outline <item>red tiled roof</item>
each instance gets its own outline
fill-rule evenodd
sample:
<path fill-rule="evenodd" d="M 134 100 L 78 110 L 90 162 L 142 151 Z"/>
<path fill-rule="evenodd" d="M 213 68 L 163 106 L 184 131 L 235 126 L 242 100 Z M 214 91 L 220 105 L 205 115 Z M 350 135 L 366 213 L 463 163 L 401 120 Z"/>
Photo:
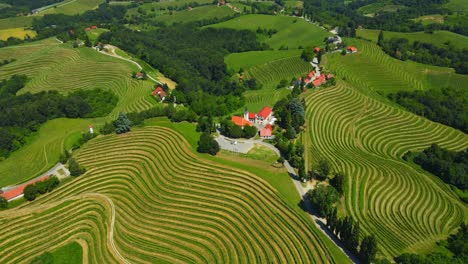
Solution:
<path fill-rule="evenodd" d="M 250 119 L 255 119 L 255 113 L 249 112 L 248 117 Z"/>
<path fill-rule="evenodd" d="M 93 29 L 97 29 L 97 26 L 94 25 L 90 27 Z"/>
<path fill-rule="evenodd" d="M 245 127 L 243 126 L 247 125 L 251 126 L 252 124 L 251 122 L 246 120 L 243 118 L 239 116 L 232 116 L 231 121 L 238 126 Z"/>
<path fill-rule="evenodd" d="M 272 129 L 272 125 L 270 124 L 268 124 L 264 127 L 271 130 Z"/>
<path fill-rule="evenodd" d="M 327 77 L 327 79 L 331 79 L 334 78 L 334 74 L 328 74 Z"/>
<path fill-rule="evenodd" d="M 265 119 L 271 114 L 272 110 L 270 107 L 263 107 L 258 114 L 258 116 L 263 117 L 261 118 Z"/>
<path fill-rule="evenodd" d="M 311 80 L 308 78 L 307 78 L 303 80 L 305 81 L 303 82 L 307 83 Z"/>
<path fill-rule="evenodd" d="M 310 71 L 312 72 L 309 72 L 307 76 L 310 78 L 314 77 L 315 75 L 315 71 Z"/>
<path fill-rule="evenodd" d="M 268 137 L 272 136 L 272 129 L 270 128 L 265 127 L 261 129 L 260 132 L 260 136 L 263 137 Z"/>
<path fill-rule="evenodd" d="M 354 52 L 357 51 L 357 48 L 353 46 L 349 46 L 348 45 L 347 50 L 350 50 Z"/>
<path fill-rule="evenodd" d="M 321 84 L 321 80 L 319 79 L 314 80 L 312 83 L 314 86 L 320 86 Z"/>
<path fill-rule="evenodd" d="M 144 75 L 140 72 L 137 72 L 136 75 L 137 76 L 141 76 Z"/>
<path fill-rule="evenodd" d="M 45 175 L 31 181 L 18 186 L 12 189 L 5 191 L 2 193 L 0 195 L 1 196 L 8 200 L 12 199 L 22 194 L 23 194 L 24 190 L 27 185 L 30 185 L 39 181 L 42 181 L 47 179 L 50 175 Z"/>
<path fill-rule="evenodd" d="M 90 28 L 89 27 L 84 30 L 89 31 L 92 29 Z"/>
<path fill-rule="evenodd" d="M 157 87 L 152 93 L 153 96 L 159 95 L 160 97 L 161 98 L 166 96 L 166 94 L 164 90 L 160 87 Z"/>
<path fill-rule="evenodd" d="M 320 52 L 321 48 L 320 50 L 320 47 L 315 47 L 314 50 L 314 52 Z"/>

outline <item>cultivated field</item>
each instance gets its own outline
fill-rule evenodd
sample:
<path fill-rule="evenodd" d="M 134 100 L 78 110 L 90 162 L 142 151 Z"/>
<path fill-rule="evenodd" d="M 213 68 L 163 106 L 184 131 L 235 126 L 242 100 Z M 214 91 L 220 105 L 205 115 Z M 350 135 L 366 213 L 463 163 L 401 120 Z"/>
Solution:
<path fill-rule="evenodd" d="M 383 1 L 372 3 L 368 5 L 363 6 L 358 9 L 358 12 L 362 14 L 367 16 L 371 16 L 371 17 L 376 15 L 376 13 L 383 12 L 395 12 L 400 9 L 405 8 L 405 6 L 392 4 L 392 1 L 383 0 Z"/>
<path fill-rule="evenodd" d="M 87 173 L 29 204 L 25 204 L 13 211 L 0 211 L 0 222 L 8 221 L 8 227 L 0 230 L 0 262 L 27 263 L 36 255 L 64 244 L 66 240 L 80 240 L 86 242 L 89 261 L 93 263 L 182 263 L 326 263 L 346 263 L 346 258 L 334 248 L 312 224 L 285 204 L 274 189 L 263 180 L 250 173 L 208 161 L 192 154 L 187 142 L 176 131 L 159 127 L 150 127 L 125 134 L 101 137 L 91 141 L 77 153 L 78 161 L 88 169 Z"/>
<path fill-rule="evenodd" d="M 161 22 L 168 25 L 176 23 L 186 23 L 195 21 L 213 19 L 217 18 L 218 19 L 234 15 L 236 13 L 232 9 L 226 6 L 217 7 L 217 6 L 210 5 L 208 6 L 203 6 L 194 8 L 191 10 L 186 10 L 175 12 L 172 14 L 165 14 L 157 16 L 152 20 L 156 21 Z"/>
<path fill-rule="evenodd" d="M 37 34 L 36 32 L 32 30 L 28 30 L 21 27 L 22 28 L 14 28 L 4 29 L 0 29 L 0 40 L 6 40 L 10 37 L 18 38 L 19 39 L 23 39 L 27 36 L 31 37 L 32 38 L 36 36 Z"/>
<path fill-rule="evenodd" d="M 430 34 L 422 32 L 414 32 L 410 33 L 396 32 L 384 31 L 384 38 L 388 40 L 394 38 L 406 38 L 411 42 L 418 41 L 432 44 L 441 47 L 447 47 L 446 43 L 450 42 L 455 48 L 461 49 L 465 48 L 468 49 L 468 37 L 451 32 L 447 31 L 435 31 L 434 33 Z M 380 30 L 374 30 L 364 29 L 357 31 L 357 36 L 370 40 L 376 43 L 377 41 Z"/>
<path fill-rule="evenodd" d="M 35 16 L 42 16 L 46 14 L 59 14 L 72 15 L 81 14 L 89 10 L 95 9 L 101 4 L 105 2 L 105 0 L 66 0 L 42 11 Z"/>
<path fill-rule="evenodd" d="M 408 150 L 415 151 L 423 149 L 433 143 L 437 143 L 445 148 L 460 150 L 468 148 L 468 136 L 457 130 L 430 121 L 400 109 L 384 99 L 378 92 L 385 93 L 403 90 L 426 89 L 432 76 L 439 76 L 437 70 L 443 71 L 443 68 L 423 68 L 420 64 L 396 61 L 386 56 L 373 44 L 365 42 L 357 42 L 360 51 L 356 54 L 344 56 L 333 54 L 325 56 L 324 65 L 337 73 L 338 83 L 336 87 L 320 90 L 305 97 L 307 108 L 307 126 L 305 140 L 308 145 L 307 165 L 314 164 L 321 158 L 329 159 L 335 171 L 342 171 L 347 174 L 345 211 L 359 222 L 364 232 L 376 234 L 379 244 L 380 252 L 388 258 L 405 252 L 424 252 L 430 250 L 436 241 L 443 239 L 466 220 L 467 208 L 441 180 L 407 164 L 400 157 Z M 446 74 L 450 78 L 454 79 L 456 74 Z"/>
<path fill-rule="evenodd" d="M 315 25 L 309 23 L 299 18 L 280 16 L 256 15 L 245 15 L 230 20 L 228 21 L 209 26 L 212 27 L 223 27 L 237 29 L 244 29 L 257 30 L 258 28 L 267 29 L 275 29 L 279 31 L 270 38 L 266 37 L 263 41 L 275 49 L 278 49 L 282 46 L 287 47 L 290 49 L 296 49 L 301 46 L 305 48 L 311 46 L 322 45 L 325 38 L 331 34 Z"/>
<path fill-rule="evenodd" d="M 3 66 L 0 75 L 0 80 L 7 78 L 14 74 L 27 74 L 31 79 L 19 93 L 32 92 L 38 92 L 46 90 L 57 90 L 64 93 L 81 89 L 99 88 L 112 90 L 119 98 L 118 104 L 108 117 L 90 120 L 76 119 L 58 119 L 50 121 L 43 125 L 36 136 L 27 144 L 4 161 L 0 162 L 0 186 L 13 184 L 27 180 L 55 165 L 64 147 L 71 147 L 72 144 L 66 144 L 67 138 L 79 136 L 81 132 L 86 132 L 88 124 L 97 125 L 104 123 L 105 119 L 114 119 L 120 111 L 127 112 L 133 112 L 148 109 L 158 103 L 150 95 L 154 83 L 150 81 L 137 81 L 131 77 L 131 72 L 137 70 L 136 66 L 128 62 L 100 54 L 92 49 L 86 48 L 72 49 L 69 44 L 61 44 L 52 38 L 30 44 L 8 47 L 0 49 L 0 60 L 16 58 L 15 62 Z"/>

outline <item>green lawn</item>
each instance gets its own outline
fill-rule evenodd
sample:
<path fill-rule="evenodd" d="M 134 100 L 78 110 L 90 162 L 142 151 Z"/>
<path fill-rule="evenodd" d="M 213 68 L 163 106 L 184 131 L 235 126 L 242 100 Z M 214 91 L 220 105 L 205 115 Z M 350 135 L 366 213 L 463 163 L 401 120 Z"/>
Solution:
<path fill-rule="evenodd" d="M 22 28 L 27 27 L 25 28 L 31 27 L 33 20 L 34 16 L 17 16 L 19 17 L 15 17 L 0 19 L 0 30 L 14 28 Z"/>
<path fill-rule="evenodd" d="M 89 10 L 95 9 L 101 4 L 105 2 L 105 0 L 66 0 L 38 13 L 34 16 L 42 16 L 46 14 L 59 14 L 72 15 L 81 14 Z"/>
<path fill-rule="evenodd" d="M 74 242 L 69 244 L 68 244 L 58 248 L 51 252 L 53 256 L 54 260 L 54 264 L 82 264 L 83 253 L 83 249 L 82 248 L 78 243 Z"/>
<path fill-rule="evenodd" d="M 459 49 L 468 48 L 468 37 L 451 32 L 447 31 L 436 31 L 432 34 L 421 32 L 414 32 L 410 33 L 396 32 L 384 31 L 384 39 L 399 38 L 407 38 L 411 42 L 417 41 L 429 43 L 441 47 L 447 47 L 446 43 L 448 42 L 455 47 Z M 357 36 L 377 42 L 377 39 L 380 31 L 378 30 L 363 29 L 357 31 Z"/>
<path fill-rule="evenodd" d="M 195 21 L 211 19 L 218 18 L 218 19 L 236 14 L 233 10 L 226 6 L 219 7 L 210 5 L 208 6 L 203 6 L 194 8 L 191 10 L 186 10 L 175 12 L 171 15 L 172 14 L 165 14 L 157 16 L 152 20 L 162 22 L 166 24 L 182 23 L 186 23 Z"/>
<path fill-rule="evenodd" d="M 282 46 L 291 49 L 296 49 L 301 46 L 304 47 L 310 47 L 320 45 L 322 45 L 325 38 L 331 34 L 315 25 L 309 23 L 301 19 L 292 17 L 263 15 L 245 15 L 233 19 L 210 26 L 211 27 L 241 29 L 257 30 L 259 27 L 265 29 L 276 29 L 278 32 L 271 37 L 262 40 L 274 49 L 278 49 Z"/>
<path fill-rule="evenodd" d="M 392 4 L 392 0 L 383 0 L 385 1 L 381 1 L 373 3 L 363 6 L 358 9 L 358 12 L 364 15 L 369 16 L 374 16 L 376 13 L 381 12 L 396 12 L 398 9 L 405 8 L 405 6 Z"/>
<path fill-rule="evenodd" d="M 464 0 L 451 0 L 444 6 L 454 12 L 467 13 L 468 11 L 468 1 Z"/>
<path fill-rule="evenodd" d="M 98 38 L 102 33 L 110 31 L 108 29 L 100 28 L 97 29 L 94 29 L 86 32 L 87 35 L 91 42 L 95 44 L 95 43 Z"/>

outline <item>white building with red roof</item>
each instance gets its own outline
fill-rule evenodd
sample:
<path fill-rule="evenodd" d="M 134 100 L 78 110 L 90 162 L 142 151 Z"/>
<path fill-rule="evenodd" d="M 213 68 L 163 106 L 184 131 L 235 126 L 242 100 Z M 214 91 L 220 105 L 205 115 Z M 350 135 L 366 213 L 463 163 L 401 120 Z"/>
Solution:
<path fill-rule="evenodd" d="M 162 87 L 158 86 L 152 93 L 152 96 L 158 96 L 160 98 L 160 102 L 163 102 L 165 100 L 166 94 L 164 90 L 163 91 Z"/>

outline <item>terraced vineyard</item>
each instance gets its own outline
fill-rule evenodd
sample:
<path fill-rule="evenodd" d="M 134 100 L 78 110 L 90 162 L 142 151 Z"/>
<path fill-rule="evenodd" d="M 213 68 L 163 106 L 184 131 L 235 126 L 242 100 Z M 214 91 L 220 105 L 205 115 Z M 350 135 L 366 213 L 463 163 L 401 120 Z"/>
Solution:
<path fill-rule="evenodd" d="M 372 44 L 364 42 L 358 42 L 360 53 L 344 56 L 337 54 L 327 55 L 324 61 L 326 67 L 335 71 L 340 79 L 336 87 L 323 89 L 306 96 L 307 112 L 306 142 L 308 142 L 309 164 L 316 162 L 321 158 L 329 159 L 335 170 L 345 172 L 349 178 L 347 182 L 345 206 L 347 213 L 360 223 L 363 231 L 377 235 L 380 252 L 387 258 L 406 252 L 425 251 L 431 249 L 436 241 L 444 238 L 466 220 L 467 208 L 441 180 L 407 164 L 400 158 L 406 151 L 420 150 L 434 143 L 453 150 L 460 150 L 468 147 L 468 136 L 460 131 L 435 123 L 400 109 L 385 101 L 377 92 L 391 92 L 399 90 L 426 89 L 429 78 L 435 78 L 441 81 L 439 74 L 444 68 L 429 67 L 422 71 L 420 64 L 400 62 L 381 55 L 381 51 Z M 449 78 L 457 76 L 451 72 Z M 341 57 L 341 64 L 335 63 Z"/>
<path fill-rule="evenodd" d="M 86 241 L 89 261 L 93 263 L 182 263 L 266 263 L 342 263 L 347 261 L 339 250 L 330 245 L 310 222 L 289 208 L 274 189 L 264 181 L 250 173 L 208 161 L 192 154 L 188 142 L 173 130 L 159 127 L 149 127 L 123 135 L 112 135 L 94 139 L 77 153 L 77 159 L 88 169 L 87 173 L 29 204 L 25 204 L 13 211 L 0 211 L 0 223 L 9 222 L 0 232 L 0 262 L 25 263 L 43 252 L 76 240 Z"/>
<path fill-rule="evenodd" d="M 116 117 L 119 111 L 128 112 L 147 109 L 156 103 L 149 95 L 153 84 L 149 81 L 135 81 L 130 74 L 138 69 L 133 64 L 108 56 L 100 54 L 89 48 L 72 49 L 69 44 L 61 44 L 48 40 L 34 44 L 18 46 L 0 49 L 0 60 L 14 58 L 18 60 L 13 63 L 3 66 L 0 75 L 0 79 L 4 79 L 14 74 L 27 74 L 31 79 L 19 93 L 36 92 L 47 90 L 57 90 L 66 93 L 80 89 L 89 89 L 98 88 L 109 89 L 115 92 L 120 98 L 118 105 L 112 113 L 110 117 Z"/>

